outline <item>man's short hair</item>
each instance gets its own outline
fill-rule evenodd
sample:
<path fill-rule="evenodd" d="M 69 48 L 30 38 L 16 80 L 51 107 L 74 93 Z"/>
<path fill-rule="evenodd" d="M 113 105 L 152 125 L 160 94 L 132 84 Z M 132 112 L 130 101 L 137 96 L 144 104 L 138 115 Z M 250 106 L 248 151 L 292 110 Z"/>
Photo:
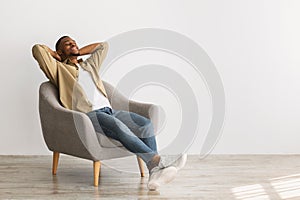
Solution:
<path fill-rule="evenodd" d="M 65 38 L 70 36 L 63 36 L 60 38 L 59 39 L 56 43 L 55 46 L 56 52 L 58 50 L 61 42 L 64 38 Z"/>

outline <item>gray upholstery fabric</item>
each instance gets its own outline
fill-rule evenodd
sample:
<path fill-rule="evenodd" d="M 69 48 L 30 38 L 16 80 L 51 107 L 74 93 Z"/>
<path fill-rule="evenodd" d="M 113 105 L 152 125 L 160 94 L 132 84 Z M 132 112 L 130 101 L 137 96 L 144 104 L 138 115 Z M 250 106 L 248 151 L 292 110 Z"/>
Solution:
<path fill-rule="evenodd" d="M 96 133 L 90 120 L 86 114 L 64 108 L 59 102 L 58 91 L 52 83 L 48 81 L 41 84 L 39 92 L 39 110 L 40 118 L 44 139 L 49 150 L 95 161 L 121 157 L 131 155 L 119 142 Z M 129 110 L 137 113 L 149 118 L 153 123 L 155 131 L 157 130 L 159 107 L 155 105 L 142 103 L 129 100 L 108 83 L 104 82 L 108 97 L 114 109 L 118 109 Z"/>

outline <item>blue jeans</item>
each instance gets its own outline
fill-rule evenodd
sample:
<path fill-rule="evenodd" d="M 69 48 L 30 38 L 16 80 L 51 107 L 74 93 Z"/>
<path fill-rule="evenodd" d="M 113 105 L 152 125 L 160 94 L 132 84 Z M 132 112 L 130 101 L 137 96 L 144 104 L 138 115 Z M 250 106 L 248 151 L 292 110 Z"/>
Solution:
<path fill-rule="evenodd" d="M 152 123 L 149 119 L 135 113 L 126 111 L 110 109 L 106 107 L 96 110 L 94 110 L 88 113 L 87 114 L 91 120 L 95 129 L 97 133 L 103 134 L 110 138 L 112 138 L 122 143 L 122 144 L 126 149 L 142 158 L 147 165 L 154 155 L 157 155 L 157 146 Z"/>

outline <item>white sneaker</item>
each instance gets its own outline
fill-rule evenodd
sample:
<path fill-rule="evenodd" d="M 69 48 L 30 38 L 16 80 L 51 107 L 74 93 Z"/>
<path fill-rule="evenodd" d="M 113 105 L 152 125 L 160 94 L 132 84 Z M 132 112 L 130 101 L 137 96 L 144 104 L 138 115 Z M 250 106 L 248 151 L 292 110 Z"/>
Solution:
<path fill-rule="evenodd" d="M 179 170 L 185 166 L 187 159 L 187 154 L 182 154 L 184 155 L 162 155 L 161 158 L 159 165 L 160 168 L 163 168 L 171 166 L 176 167 L 178 171 Z"/>
<path fill-rule="evenodd" d="M 176 168 L 172 166 L 165 168 L 162 169 L 157 166 L 158 167 L 153 168 L 151 171 L 149 176 L 148 187 L 149 190 L 156 190 L 161 186 L 159 185 L 164 184 L 168 183 L 174 179 L 176 175 L 177 171 L 177 169 Z"/>

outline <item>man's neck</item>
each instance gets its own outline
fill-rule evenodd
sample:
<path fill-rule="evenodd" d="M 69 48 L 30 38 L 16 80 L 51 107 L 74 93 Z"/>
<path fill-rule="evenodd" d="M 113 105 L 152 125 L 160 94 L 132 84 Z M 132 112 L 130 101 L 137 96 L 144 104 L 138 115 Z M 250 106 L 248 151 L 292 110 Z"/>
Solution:
<path fill-rule="evenodd" d="M 68 58 L 70 61 L 71 62 L 75 64 L 78 64 L 77 56 L 73 56 Z"/>

